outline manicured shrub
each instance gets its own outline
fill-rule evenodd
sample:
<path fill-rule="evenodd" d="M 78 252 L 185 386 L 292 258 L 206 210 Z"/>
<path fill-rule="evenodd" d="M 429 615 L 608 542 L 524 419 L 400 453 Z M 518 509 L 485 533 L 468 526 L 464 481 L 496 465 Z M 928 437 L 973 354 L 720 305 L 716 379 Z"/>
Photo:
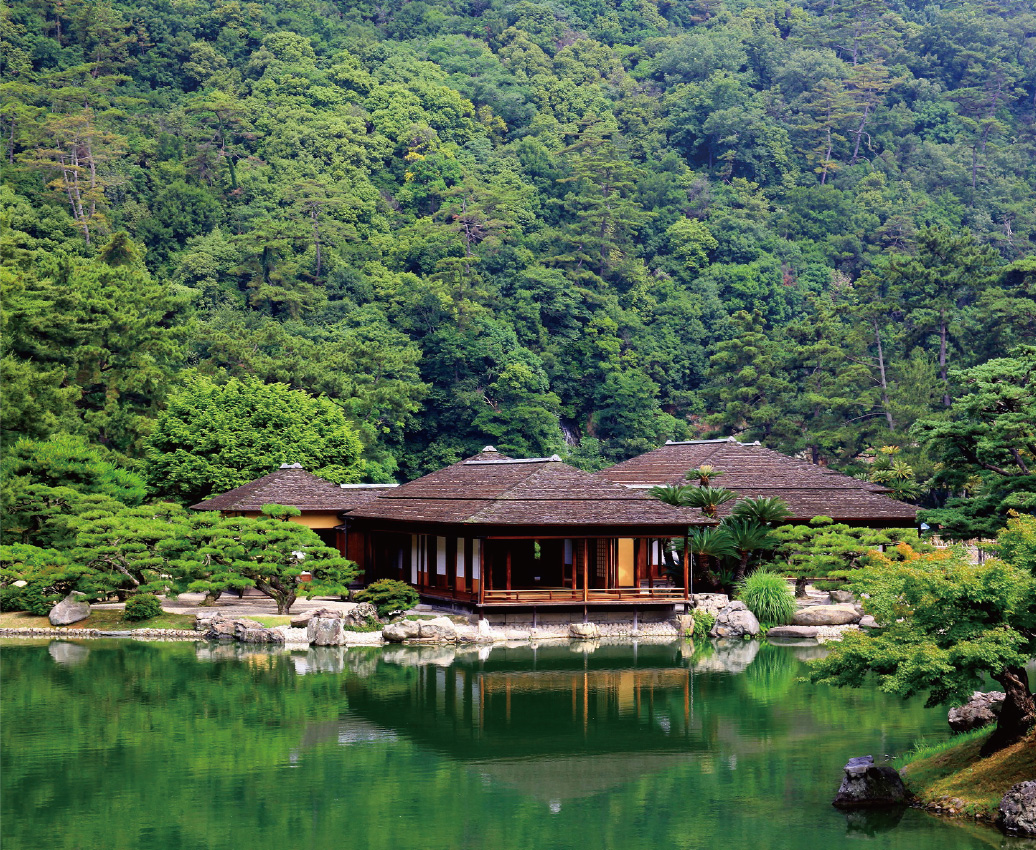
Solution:
<path fill-rule="evenodd" d="M 708 640 L 711 630 L 715 624 L 716 616 L 708 611 L 703 609 L 692 611 L 694 619 L 694 628 L 692 634 L 692 639 L 698 641 Z"/>
<path fill-rule="evenodd" d="M 786 580 L 780 574 L 766 571 L 757 571 L 746 578 L 741 585 L 738 597 L 750 610 L 764 627 L 787 624 L 791 621 L 796 609 L 796 604 L 794 595 Z"/>
<path fill-rule="evenodd" d="M 368 602 L 374 605 L 378 612 L 379 617 L 385 617 L 391 614 L 408 610 L 416 606 L 419 600 L 418 592 L 406 583 L 390 579 L 382 579 L 374 582 L 355 596 L 356 600 L 362 602 Z"/>
<path fill-rule="evenodd" d="M 140 593 L 130 597 L 126 602 L 125 611 L 125 619 L 132 621 L 138 621 L 150 619 L 162 613 L 161 601 L 152 593 Z"/>
<path fill-rule="evenodd" d="M 59 595 L 52 592 L 46 587 L 33 582 L 22 588 L 18 598 L 21 609 L 36 616 L 47 616 L 60 599 Z"/>
<path fill-rule="evenodd" d="M 22 588 L 11 586 L 0 588 L 0 612 L 21 611 L 22 609 L 21 594 Z"/>

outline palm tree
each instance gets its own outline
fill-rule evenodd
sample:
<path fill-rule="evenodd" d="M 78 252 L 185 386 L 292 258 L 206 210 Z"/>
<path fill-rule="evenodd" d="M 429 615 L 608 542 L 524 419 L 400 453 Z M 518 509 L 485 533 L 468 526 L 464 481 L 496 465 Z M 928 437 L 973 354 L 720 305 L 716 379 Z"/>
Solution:
<path fill-rule="evenodd" d="M 733 507 L 731 518 L 751 520 L 767 526 L 781 523 L 793 516 L 786 502 L 779 497 L 762 497 L 758 498 L 746 498 Z"/>
<path fill-rule="evenodd" d="M 690 485 L 678 485 L 666 485 L 654 486 L 647 491 L 649 495 L 667 504 L 680 507 L 687 506 L 687 500 L 689 492 L 697 488 Z"/>
<path fill-rule="evenodd" d="M 753 552 L 769 548 L 775 539 L 766 525 L 751 519 L 727 519 L 720 527 L 728 533 L 732 546 L 739 558 L 734 577 L 734 583 L 740 582 L 744 578 L 750 556 Z"/>
<path fill-rule="evenodd" d="M 718 506 L 737 498 L 737 493 L 726 488 L 706 486 L 688 488 L 685 504 L 686 506 L 700 508 L 705 516 L 712 518 L 716 517 Z"/>
<path fill-rule="evenodd" d="M 717 559 L 732 556 L 736 554 L 732 539 L 728 531 L 721 526 L 712 528 L 698 528 L 689 532 L 687 540 L 688 547 L 700 566 L 703 578 L 712 586 L 716 586 L 720 583 L 716 575 L 711 569 L 711 559 Z"/>
<path fill-rule="evenodd" d="M 703 487 L 711 485 L 712 481 L 725 473 L 708 464 L 704 464 L 700 467 L 691 469 L 686 473 L 685 478 L 691 481 L 698 479 L 698 484 Z"/>

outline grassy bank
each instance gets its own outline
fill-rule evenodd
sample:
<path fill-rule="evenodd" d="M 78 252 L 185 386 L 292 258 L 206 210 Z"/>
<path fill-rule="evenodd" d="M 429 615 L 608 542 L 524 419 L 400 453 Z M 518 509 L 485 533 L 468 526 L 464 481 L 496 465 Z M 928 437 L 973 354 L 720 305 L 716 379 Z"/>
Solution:
<path fill-rule="evenodd" d="M 195 619 L 192 614 L 180 614 L 164 612 L 159 616 L 146 620 L 127 620 L 124 616 L 124 609 L 93 610 L 89 617 L 70 626 L 75 629 L 96 629 L 108 631 L 136 629 L 194 629 Z M 47 616 L 41 617 L 22 612 L 0 612 L 0 628 L 52 628 Z M 280 618 L 287 622 L 287 618 Z"/>
<path fill-rule="evenodd" d="M 932 746 L 921 745 L 894 763 L 901 769 L 907 789 L 923 804 L 933 809 L 989 820 L 995 820 L 1001 798 L 1013 785 L 1036 777 L 1036 728 L 1026 739 L 987 758 L 980 757 L 979 751 L 991 730 L 978 730 Z"/>

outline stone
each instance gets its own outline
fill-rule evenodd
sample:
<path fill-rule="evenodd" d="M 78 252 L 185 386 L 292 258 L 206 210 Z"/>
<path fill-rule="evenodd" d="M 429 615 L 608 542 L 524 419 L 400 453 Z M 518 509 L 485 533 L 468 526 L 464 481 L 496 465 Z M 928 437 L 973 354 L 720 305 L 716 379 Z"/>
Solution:
<path fill-rule="evenodd" d="M 250 644 L 283 643 L 285 639 L 283 633 L 260 626 L 259 628 L 242 628 L 236 629 L 236 637 L 240 642 Z"/>
<path fill-rule="evenodd" d="M 235 624 L 233 620 L 220 617 L 209 618 L 208 627 L 204 635 L 205 639 L 216 640 L 222 640 L 233 639 L 236 637 L 235 630 Z"/>
<path fill-rule="evenodd" d="M 447 617 L 438 617 L 433 619 L 419 621 L 419 640 L 440 643 L 451 643 L 456 642 L 458 637 L 456 625 Z"/>
<path fill-rule="evenodd" d="M 684 614 L 675 616 L 676 625 L 678 632 L 682 635 L 689 635 L 693 633 L 695 626 L 695 620 L 693 615 L 689 614 Z"/>
<path fill-rule="evenodd" d="M 232 621 L 235 636 L 240 636 L 243 632 L 248 631 L 262 630 L 266 628 L 257 621 L 246 618 L 237 618 Z"/>
<path fill-rule="evenodd" d="M 859 622 L 861 616 L 854 606 L 845 604 L 835 605 L 817 605 L 800 608 L 796 611 L 791 624 L 798 626 L 832 626 L 853 624 Z"/>
<path fill-rule="evenodd" d="M 879 628 L 879 625 L 873 616 L 869 615 L 863 615 L 858 624 L 861 629 L 871 630 Z"/>
<path fill-rule="evenodd" d="M 948 713 L 948 723 L 955 732 L 962 732 L 983 727 L 996 722 L 1006 696 L 1004 692 L 997 691 L 985 692 L 975 691 L 969 701 L 962 706 L 951 708 Z"/>
<path fill-rule="evenodd" d="M 207 631 L 212 624 L 213 620 L 222 617 L 217 611 L 207 611 L 205 612 L 199 612 L 195 614 L 195 631 Z"/>
<path fill-rule="evenodd" d="M 736 601 L 730 603 L 717 614 L 715 623 L 709 635 L 715 638 L 733 638 L 754 637 L 760 633 L 760 625 L 757 619 L 742 602 Z"/>
<path fill-rule="evenodd" d="M 49 621 L 52 626 L 67 626 L 83 620 L 90 616 L 91 610 L 85 594 L 77 591 L 73 591 L 53 607 L 49 614 Z"/>
<path fill-rule="evenodd" d="M 769 629 L 766 637 L 777 639 L 806 639 L 815 638 L 819 635 L 817 627 L 807 626 L 776 626 Z"/>
<path fill-rule="evenodd" d="M 856 602 L 854 595 L 850 591 L 844 590 L 832 590 L 829 594 L 830 598 L 833 603 L 847 603 L 851 604 Z"/>
<path fill-rule="evenodd" d="M 383 628 L 382 633 L 383 638 L 388 642 L 401 643 L 407 640 L 412 640 L 417 638 L 420 633 L 420 626 L 417 621 L 405 619 L 397 622 L 388 624 Z"/>
<path fill-rule="evenodd" d="M 320 646 L 335 646 L 343 644 L 343 620 L 339 618 L 312 617 L 307 624 L 307 637 L 311 645 Z"/>
<path fill-rule="evenodd" d="M 698 610 L 702 610 L 712 614 L 716 615 L 731 602 L 726 594 L 692 594 L 690 598 L 693 608 Z"/>
<path fill-rule="evenodd" d="M 844 768 L 844 776 L 833 803 L 836 808 L 849 809 L 901 805 L 906 805 L 906 790 L 898 772 L 889 765 L 875 765 L 871 755 L 850 759 Z"/>
<path fill-rule="evenodd" d="M 315 611 L 306 611 L 291 617 L 290 624 L 291 628 L 307 628 L 316 613 Z"/>
<path fill-rule="evenodd" d="M 380 623 L 377 610 L 371 603 L 364 602 L 356 604 L 351 610 L 344 613 L 343 617 L 343 621 L 346 626 L 355 627 L 364 627 L 374 623 Z"/>
<path fill-rule="evenodd" d="M 569 637 L 581 640 L 597 640 L 600 636 L 600 630 L 597 624 L 593 623 L 572 623 L 569 627 Z"/>
<path fill-rule="evenodd" d="M 1011 834 L 1027 836 L 1036 836 L 1036 781 L 1027 781 L 1015 785 L 1004 795 L 999 806 L 999 813 L 998 822 L 1002 829 Z"/>

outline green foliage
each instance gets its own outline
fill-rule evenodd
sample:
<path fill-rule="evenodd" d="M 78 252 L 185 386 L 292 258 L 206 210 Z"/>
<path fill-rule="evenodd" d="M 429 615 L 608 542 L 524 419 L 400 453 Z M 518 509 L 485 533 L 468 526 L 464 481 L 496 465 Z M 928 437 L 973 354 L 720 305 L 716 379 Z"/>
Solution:
<path fill-rule="evenodd" d="M 0 108 L 0 281 L 4 304 L 0 360 L 3 445 L 70 432 L 145 466 L 154 495 L 191 501 L 256 476 L 285 459 L 342 479 L 412 477 L 492 442 L 517 455 L 566 454 L 591 469 L 674 439 L 737 433 L 812 461 L 865 474 L 858 460 L 869 447 L 900 445 L 915 484 L 894 469 L 880 482 L 945 513 L 936 521 L 952 534 L 992 533 L 991 518 L 1027 506 L 1032 483 L 945 458 L 957 437 L 925 426 L 920 449 L 906 435 L 915 420 L 955 427 L 982 417 L 952 400 L 970 388 L 952 373 L 1003 359 L 1036 330 L 1036 149 L 1026 88 L 1031 13 L 1023 4 L 871 5 L 707 2 L 630 9 L 618 2 L 457 6 L 437 0 L 378 9 L 361 4 L 333 16 L 313 0 L 228 11 L 204 2 L 176 10 L 115 0 L 98 11 L 79 3 L 21 6 L 2 29 L 3 104 Z M 328 457 L 292 433 L 296 447 L 250 440 L 199 396 L 197 374 L 224 388 L 230 379 L 327 397 L 362 445 Z M 68 534 L 37 535 L 30 523 L 20 540 L 51 546 Z M 297 423 L 313 418 L 268 389 Z M 40 497 L 41 516 L 57 509 Z"/>
<path fill-rule="evenodd" d="M 790 518 L 791 514 L 786 502 L 781 497 L 759 497 L 757 498 L 746 498 L 737 502 L 731 512 L 731 519 L 745 519 L 769 526 L 778 524 L 785 520 Z"/>
<path fill-rule="evenodd" d="M 916 423 L 913 432 L 939 464 L 932 482 L 951 494 L 944 507 L 924 512 L 923 520 L 938 526 L 941 536 L 958 540 L 993 536 L 1010 509 L 1032 513 L 1036 508 L 1036 396 L 1032 377 L 1036 368 L 1036 345 L 1013 349 L 1010 357 L 996 359 L 954 374 L 954 379 L 963 386 L 963 393 L 954 403 L 948 418 L 926 419 Z"/>
<path fill-rule="evenodd" d="M 264 384 L 260 381 L 232 379 L 223 386 L 203 377 L 196 377 L 171 398 L 148 442 L 146 473 L 153 490 L 188 502 L 231 489 L 270 472 L 281 463 L 300 463 L 310 472 L 337 483 L 356 481 L 363 473 L 360 441 L 339 408 L 326 398 L 316 398 L 281 384 Z"/>
<path fill-rule="evenodd" d="M 794 595 L 785 578 L 780 574 L 758 569 L 744 580 L 738 589 L 738 597 L 758 619 L 761 625 L 767 627 L 789 623 L 796 610 L 796 605 Z"/>
<path fill-rule="evenodd" d="M 876 556 L 855 577 L 851 587 L 883 629 L 876 635 L 847 634 L 828 657 L 815 663 L 811 676 L 814 681 L 859 687 L 871 673 L 884 691 L 905 697 L 927 692 L 929 706 L 967 698 L 987 675 L 998 681 L 1009 695 L 998 721 L 998 728 L 987 747 L 994 750 L 1017 739 L 1036 719 L 1024 665 L 1036 650 L 1036 578 L 1027 571 L 992 558 L 979 565 L 971 564 L 962 551 L 944 550 L 920 555 L 901 543 L 902 561 Z"/>
<path fill-rule="evenodd" d="M 917 533 L 910 529 L 883 529 L 856 527 L 834 522 L 828 517 L 816 517 L 806 525 L 785 525 L 772 530 L 777 542 L 775 551 L 782 573 L 798 577 L 796 593 L 803 594 L 808 579 L 844 580 L 852 578 L 854 571 L 863 566 L 881 547 L 905 540 L 917 543 Z"/>
<path fill-rule="evenodd" d="M 62 596 L 53 592 L 46 586 L 38 582 L 31 582 L 22 589 L 17 598 L 18 608 L 36 616 L 47 616 L 53 607 L 61 600 Z"/>
<path fill-rule="evenodd" d="M 150 619 L 159 615 L 162 611 L 161 602 L 158 597 L 151 593 L 137 593 L 127 599 L 125 609 L 125 619 L 133 621 L 138 621 Z"/>
<path fill-rule="evenodd" d="M 396 580 L 388 579 L 379 579 L 365 588 L 356 595 L 357 601 L 368 602 L 376 607 L 379 617 L 384 617 L 411 609 L 418 604 L 419 598 L 417 591 L 410 585 Z"/>
<path fill-rule="evenodd" d="M 715 615 L 706 610 L 693 610 L 694 624 L 694 629 L 692 635 L 693 640 L 699 642 L 707 641 L 716 619 Z"/>

